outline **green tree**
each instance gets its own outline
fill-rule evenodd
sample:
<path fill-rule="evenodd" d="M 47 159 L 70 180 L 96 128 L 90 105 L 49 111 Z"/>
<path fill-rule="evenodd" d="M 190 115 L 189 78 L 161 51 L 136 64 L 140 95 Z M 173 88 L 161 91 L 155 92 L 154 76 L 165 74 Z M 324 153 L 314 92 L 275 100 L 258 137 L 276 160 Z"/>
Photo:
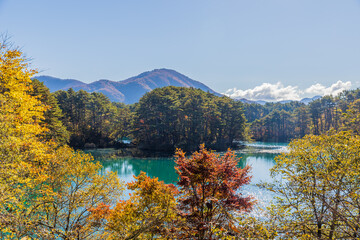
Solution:
<path fill-rule="evenodd" d="M 343 115 L 342 120 L 343 118 L 343 129 L 353 131 L 355 134 L 360 135 L 360 99 L 358 99 L 349 105 L 349 107 Z"/>
<path fill-rule="evenodd" d="M 100 147 L 105 147 L 114 146 L 120 133 L 123 135 L 128 135 L 130 131 L 123 128 L 125 124 L 128 128 L 131 121 L 132 116 L 130 113 L 110 102 L 108 98 L 104 94 L 95 92 L 89 93 L 83 90 L 76 92 L 71 89 L 67 91 L 59 91 L 55 92 L 55 96 L 64 115 L 62 119 L 63 123 L 71 134 L 70 139 L 70 146 L 78 148 L 83 148 L 89 145 Z M 123 114 L 127 114 L 123 119 Z"/>
<path fill-rule="evenodd" d="M 309 133 L 309 128 L 310 120 L 308 110 L 309 109 L 304 106 L 298 108 L 294 110 L 295 126 L 295 130 L 296 138 L 301 138 L 305 136 L 305 135 Z"/>
<path fill-rule="evenodd" d="M 48 107 L 44 114 L 44 119 L 40 124 L 50 130 L 46 132 L 44 136 L 45 140 L 50 141 L 48 140 L 53 140 L 62 145 L 67 144 L 69 140 L 69 133 L 66 128 L 60 120 L 63 116 L 61 110 L 58 105 L 56 98 L 52 95 L 47 87 L 41 82 L 36 79 L 33 79 L 31 84 L 33 89 L 29 93 L 30 95 L 35 96 L 41 101 L 43 105 L 48 106 Z"/>
<path fill-rule="evenodd" d="M 245 137 L 245 120 L 241 102 L 236 102 L 227 97 L 218 97 L 212 94 L 204 92 L 199 89 L 175 87 L 165 87 L 156 89 L 146 94 L 141 98 L 139 103 L 136 108 L 133 134 L 139 148 L 172 152 L 178 147 L 188 151 L 196 150 L 202 142 L 213 148 L 219 150 L 226 150 L 226 148 L 232 146 L 235 140 L 243 140 Z"/>
<path fill-rule="evenodd" d="M 117 109 L 115 118 L 113 120 L 114 122 L 112 131 L 110 136 L 115 139 L 118 140 L 122 140 L 127 137 L 131 137 L 131 135 L 133 128 L 134 113 L 130 107 L 122 103 L 113 103 L 113 104 Z"/>

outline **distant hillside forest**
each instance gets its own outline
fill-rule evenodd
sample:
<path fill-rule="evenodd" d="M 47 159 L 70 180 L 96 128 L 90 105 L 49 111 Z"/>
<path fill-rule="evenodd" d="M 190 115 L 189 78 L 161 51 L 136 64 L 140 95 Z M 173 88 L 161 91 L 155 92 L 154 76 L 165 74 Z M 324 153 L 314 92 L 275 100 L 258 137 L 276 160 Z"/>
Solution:
<path fill-rule="evenodd" d="M 263 141 L 286 142 L 296 138 L 300 138 L 308 134 L 320 135 L 332 129 L 336 131 L 345 130 L 351 130 L 358 134 L 360 130 L 360 89 L 345 91 L 334 97 L 332 96 L 325 96 L 311 102 L 307 105 L 295 101 L 288 103 L 266 103 L 265 105 L 255 104 L 244 104 L 245 115 L 247 120 L 250 125 L 250 134 L 251 138 L 257 141 Z"/>
<path fill-rule="evenodd" d="M 230 147 L 235 147 L 234 142 L 246 140 L 285 142 L 311 134 L 319 135 L 331 129 L 337 130 L 352 130 L 359 134 L 360 128 L 360 90 L 345 91 L 337 96 L 326 96 L 306 104 L 295 101 L 287 103 L 267 103 L 263 105 L 252 103 L 242 103 L 224 96 L 220 97 L 203 91 L 199 89 L 170 86 L 156 89 L 144 95 L 138 103 L 128 105 L 121 103 L 112 102 L 102 93 L 89 93 L 83 90 L 75 91 L 71 89 L 66 91 L 62 90 L 52 93 L 39 81 L 33 79 L 34 93 L 42 96 L 40 99 L 52 107 L 46 111 L 44 124 L 52 130 L 46 137 L 55 139 L 59 142 L 66 143 L 75 148 L 102 147 L 119 147 L 123 146 L 122 139 L 132 139 L 134 144 L 140 149 L 159 151 L 173 152 L 176 148 L 181 148 L 187 151 L 194 151 L 196 147 L 203 143 L 208 147 L 217 150 L 225 150 Z"/>

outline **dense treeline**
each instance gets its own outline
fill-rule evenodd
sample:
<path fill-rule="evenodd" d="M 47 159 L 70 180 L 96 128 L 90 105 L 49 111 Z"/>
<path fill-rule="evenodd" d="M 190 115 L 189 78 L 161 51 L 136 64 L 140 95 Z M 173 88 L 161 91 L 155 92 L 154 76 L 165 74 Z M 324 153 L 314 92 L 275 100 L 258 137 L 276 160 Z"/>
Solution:
<path fill-rule="evenodd" d="M 340 130 L 356 130 L 359 107 L 360 90 L 345 91 L 336 96 L 326 96 L 311 102 L 307 105 L 296 101 L 287 103 L 243 104 L 232 100 L 226 97 L 218 97 L 198 89 L 170 87 L 155 90 L 143 96 L 138 104 L 132 105 L 126 105 L 122 103 L 111 103 L 107 97 L 101 93 L 91 93 L 81 90 L 76 92 L 71 89 L 50 94 L 47 88 L 37 80 L 33 80 L 34 94 L 39 96 L 51 106 L 45 113 L 46 126 L 51 129 L 52 136 L 47 137 L 63 143 L 67 142 L 74 148 L 122 146 L 119 140 L 131 137 L 140 149 L 172 152 L 178 147 L 190 151 L 195 150 L 202 142 L 213 149 L 222 150 L 233 145 L 233 140 L 253 139 L 259 141 L 276 141 L 285 142 L 311 134 L 319 135 L 331 129 Z M 247 119 L 250 131 L 246 131 L 245 123 Z"/>
<path fill-rule="evenodd" d="M 265 105 L 255 104 L 244 104 L 245 114 L 250 124 L 250 130 L 252 138 L 259 141 L 288 141 L 296 138 L 300 138 L 308 134 L 313 134 L 317 135 L 325 133 L 331 129 L 340 130 L 355 130 L 357 127 L 356 118 L 358 118 L 359 108 L 360 90 L 344 91 L 336 96 L 326 96 L 311 102 L 307 105 L 297 102 L 292 102 L 283 104 L 279 103 L 266 103 Z"/>
<path fill-rule="evenodd" d="M 49 89 L 41 82 L 34 78 L 31 83 L 32 87 L 32 91 L 28 93 L 33 96 L 38 97 L 42 103 L 48 107 L 44 113 L 44 120 L 39 123 L 50 130 L 44 133 L 45 140 L 52 140 L 62 145 L 69 143 L 70 134 L 66 128 L 61 120 L 63 116 L 61 109 L 59 108 L 57 100 L 54 95 L 50 93 Z"/>
<path fill-rule="evenodd" d="M 257 141 L 270 141 L 285 142 L 311 134 L 319 135 L 331 129 L 340 130 L 358 130 L 358 121 L 360 90 L 345 91 L 336 96 L 325 96 L 306 105 L 300 102 L 255 104 L 240 103 L 225 97 L 218 97 L 198 89 L 171 87 L 157 89 L 143 96 L 136 105 L 126 105 L 122 103 L 113 103 L 102 93 L 91 93 L 81 90 L 76 92 L 71 89 L 50 94 L 48 89 L 40 82 L 34 79 L 32 84 L 34 89 L 34 95 L 41 95 L 41 101 L 47 102 L 50 107 L 45 113 L 46 120 L 44 124 L 51 129 L 52 136 L 48 133 L 47 139 L 55 139 L 59 142 L 66 143 L 75 148 L 121 146 L 120 139 L 129 138 L 141 149 L 172 152 L 178 147 L 191 151 L 196 149 L 202 142 L 213 149 L 222 150 L 233 145 L 234 140 L 253 139 Z M 245 125 L 246 120 L 249 126 L 249 133 Z"/>
<path fill-rule="evenodd" d="M 77 92 L 71 89 L 64 91 L 61 90 L 54 93 L 55 98 L 56 98 L 63 115 L 61 119 L 63 123 L 71 134 L 69 142 L 70 146 L 77 148 L 92 147 L 108 147 L 116 145 L 118 140 L 128 136 L 131 130 L 132 113 L 127 105 L 119 103 L 111 103 L 110 101 L 104 94 L 95 92 L 91 93 L 81 90 Z"/>
<path fill-rule="evenodd" d="M 235 101 L 227 97 L 218 97 L 210 93 L 207 93 L 199 89 L 170 86 L 153 90 L 142 97 L 136 107 L 136 117 L 134 123 L 134 130 L 133 134 L 135 142 L 138 144 L 139 148 L 155 150 L 164 150 L 172 152 L 177 148 L 181 148 L 187 151 L 192 151 L 197 149 L 200 144 L 204 143 L 213 149 L 224 150 L 233 145 L 234 140 L 243 140 L 245 136 L 245 118 L 243 112 L 243 104 Z"/>
<path fill-rule="evenodd" d="M 226 97 L 218 97 L 210 93 L 206 93 L 199 89 L 175 87 L 167 87 L 155 90 L 143 96 L 138 104 L 132 105 L 126 105 L 122 103 L 112 103 L 104 94 L 95 92 L 91 93 L 81 90 L 77 92 L 71 89 L 65 91 L 61 90 L 51 94 L 47 88 L 40 82 L 34 79 L 32 83 L 34 89 L 33 96 L 38 95 L 51 107 L 46 111 L 44 124 L 51 128 L 51 136 L 46 136 L 64 144 L 68 143 L 71 147 L 77 148 L 121 146 L 121 139 L 131 138 L 138 148 L 155 151 L 173 152 L 177 147 L 189 151 L 196 150 L 200 144 L 204 143 L 213 149 L 224 150 L 233 146 L 234 140 L 242 140 L 246 137 L 245 130 L 245 120 L 243 108 L 243 104 Z"/>

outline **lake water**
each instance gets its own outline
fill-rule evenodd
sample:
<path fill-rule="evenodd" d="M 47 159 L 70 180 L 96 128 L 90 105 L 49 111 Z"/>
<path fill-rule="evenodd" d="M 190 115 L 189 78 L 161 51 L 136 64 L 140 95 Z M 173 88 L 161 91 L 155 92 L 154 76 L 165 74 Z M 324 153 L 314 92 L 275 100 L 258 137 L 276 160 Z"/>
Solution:
<path fill-rule="evenodd" d="M 146 172 L 150 177 L 157 177 L 166 183 L 171 183 L 176 184 L 178 179 L 174 167 L 175 165 L 174 158 L 145 158 L 123 157 L 116 157 L 119 150 L 111 149 L 99 149 L 86 151 L 93 155 L 95 159 L 100 161 L 102 163 L 104 172 L 111 171 L 117 172 L 119 176 L 123 181 L 128 182 L 134 180 L 133 176 L 136 176 L 142 171 Z M 269 169 L 275 165 L 275 156 L 286 150 L 287 143 L 270 143 L 256 142 L 254 143 L 248 143 L 244 149 L 236 151 L 237 156 L 240 158 L 239 163 L 239 167 L 243 167 L 249 164 L 252 168 L 251 175 L 253 176 L 250 184 L 242 188 L 241 191 L 244 195 L 252 195 L 256 198 L 260 206 L 266 206 L 271 200 L 273 196 L 271 193 L 255 185 L 263 181 L 271 181 L 270 173 Z"/>

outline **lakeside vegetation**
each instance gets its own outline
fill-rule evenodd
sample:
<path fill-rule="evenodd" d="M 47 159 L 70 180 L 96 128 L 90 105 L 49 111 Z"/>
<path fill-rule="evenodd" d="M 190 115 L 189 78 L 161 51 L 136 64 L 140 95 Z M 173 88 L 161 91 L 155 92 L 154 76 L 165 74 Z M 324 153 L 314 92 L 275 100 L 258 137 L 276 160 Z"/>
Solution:
<path fill-rule="evenodd" d="M 360 89 L 344 91 L 336 96 L 325 96 L 306 104 L 294 101 L 286 103 L 268 103 L 264 105 L 253 103 L 242 103 L 224 96 L 220 97 L 202 91 L 198 89 L 179 87 L 167 87 L 156 89 L 144 95 L 138 103 L 130 105 L 112 102 L 102 93 L 91 93 L 81 90 L 76 92 L 71 89 L 65 91 L 61 90 L 51 94 L 38 80 L 32 80 L 36 94 L 42 94 L 42 98 L 50 104 L 52 110 L 46 112 L 47 125 L 52 128 L 51 138 L 60 138 L 63 143 L 67 142 L 71 147 L 82 149 L 88 147 L 123 147 L 121 139 L 132 139 L 133 145 L 140 150 L 156 151 L 173 154 L 176 148 L 181 148 L 188 152 L 196 150 L 201 143 L 205 143 L 209 148 L 223 151 L 230 147 L 237 148 L 235 141 L 251 140 L 268 142 L 286 142 L 303 137 L 308 134 L 321 135 L 332 129 L 336 131 L 344 131 L 351 130 L 358 134 L 360 130 Z"/>
<path fill-rule="evenodd" d="M 120 103 L 111 103 L 107 97 L 100 93 L 88 93 L 82 90 L 76 92 L 71 89 L 67 91 L 58 91 L 53 94 L 58 101 L 58 105 L 64 115 L 60 118 L 70 134 L 69 145 L 76 148 L 81 148 L 94 146 L 101 147 L 121 146 L 121 139 L 131 138 L 136 147 L 142 150 L 158 151 L 173 154 L 176 148 L 181 148 L 187 151 L 197 150 L 199 145 L 203 143 L 215 150 L 225 150 L 230 147 L 234 147 L 234 140 L 242 140 L 246 139 L 245 124 L 245 119 L 243 111 L 243 104 L 226 97 L 219 97 L 198 89 L 171 86 L 163 88 L 156 89 L 144 95 L 136 105 L 127 105 Z"/>
<path fill-rule="evenodd" d="M 325 133 L 332 129 L 336 131 L 345 130 L 351 130 L 358 134 L 360 123 L 359 119 L 360 107 L 360 89 L 354 90 L 346 90 L 335 96 L 327 95 L 311 102 L 307 105 L 295 101 L 287 103 L 266 103 L 265 105 L 255 104 L 244 104 L 246 118 L 250 124 L 250 133 L 252 138 L 257 141 L 265 141 L 286 142 L 294 139 L 301 138 L 308 134 L 320 135 Z"/>
<path fill-rule="evenodd" d="M 19 50 L 13 49 L 2 43 L 0 47 L 0 233 L 1 239 L 228 239 L 251 238 L 272 239 L 277 237 L 283 239 L 340 239 L 358 238 L 360 233 L 360 190 L 358 182 L 360 178 L 359 101 L 359 90 L 345 92 L 334 98 L 325 97 L 307 106 L 295 104 L 255 106 L 259 114 L 254 114 L 250 129 L 261 120 L 258 116 L 270 119 L 280 111 L 278 116 L 260 131 L 267 134 L 274 133 L 280 140 L 281 134 L 275 134 L 285 129 L 295 129 L 294 138 L 309 133 L 320 134 L 306 136 L 291 143 L 288 151 L 276 158 L 277 165 L 271 170 L 276 182 L 262 186 L 276 193 L 277 199 L 261 220 L 248 216 L 256 201 L 249 196 L 243 196 L 241 189 L 251 181 L 250 167 L 239 168 L 234 154 L 231 150 L 221 156 L 205 148 L 202 142 L 219 149 L 230 146 L 233 140 L 245 138 L 247 133 L 243 104 L 225 97 L 217 97 L 199 90 L 171 87 L 159 89 L 145 95 L 139 103 L 133 106 L 112 103 L 100 93 L 62 91 L 52 94 L 39 82 L 30 80 L 35 71 L 30 69 L 27 61 Z M 121 195 L 124 185 L 113 171 L 100 176 L 101 164 L 94 162 L 92 156 L 70 148 L 67 143 L 79 148 L 91 143 L 102 147 L 116 144 L 117 140 L 128 136 L 151 149 L 150 139 L 155 138 L 157 143 L 169 144 L 166 148 L 182 147 L 189 150 L 200 148 L 189 157 L 180 149 L 176 150 L 176 169 L 179 179 L 177 186 L 165 184 L 142 173 L 125 186 L 133 191 L 129 199 L 124 200 Z M 303 110 L 311 115 L 300 123 L 302 129 L 285 121 L 286 112 L 291 112 L 289 119 L 297 119 L 296 112 Z"/>
<path fill-rule="evenodd" d="M 225 150 L 233 145 L 234 140 L 244 140 L 245 136 L 245 119 L 241 102 L 237 102 L 227 97 L 219 97 L 203 91 L 199 89 L 170 86 L 156 89 L 144 95 L 140 100 L 135 109 L 135 115 L 133 136 L 136 144 L 142 149 L 151 149 L 157 151 L 167 151 L 173 154 L 176 148 L 181 148 L 186 151 L 192 151 L 197 150 L 199 145 L 204 143 L 207 146 L 216 150 Z"/>

